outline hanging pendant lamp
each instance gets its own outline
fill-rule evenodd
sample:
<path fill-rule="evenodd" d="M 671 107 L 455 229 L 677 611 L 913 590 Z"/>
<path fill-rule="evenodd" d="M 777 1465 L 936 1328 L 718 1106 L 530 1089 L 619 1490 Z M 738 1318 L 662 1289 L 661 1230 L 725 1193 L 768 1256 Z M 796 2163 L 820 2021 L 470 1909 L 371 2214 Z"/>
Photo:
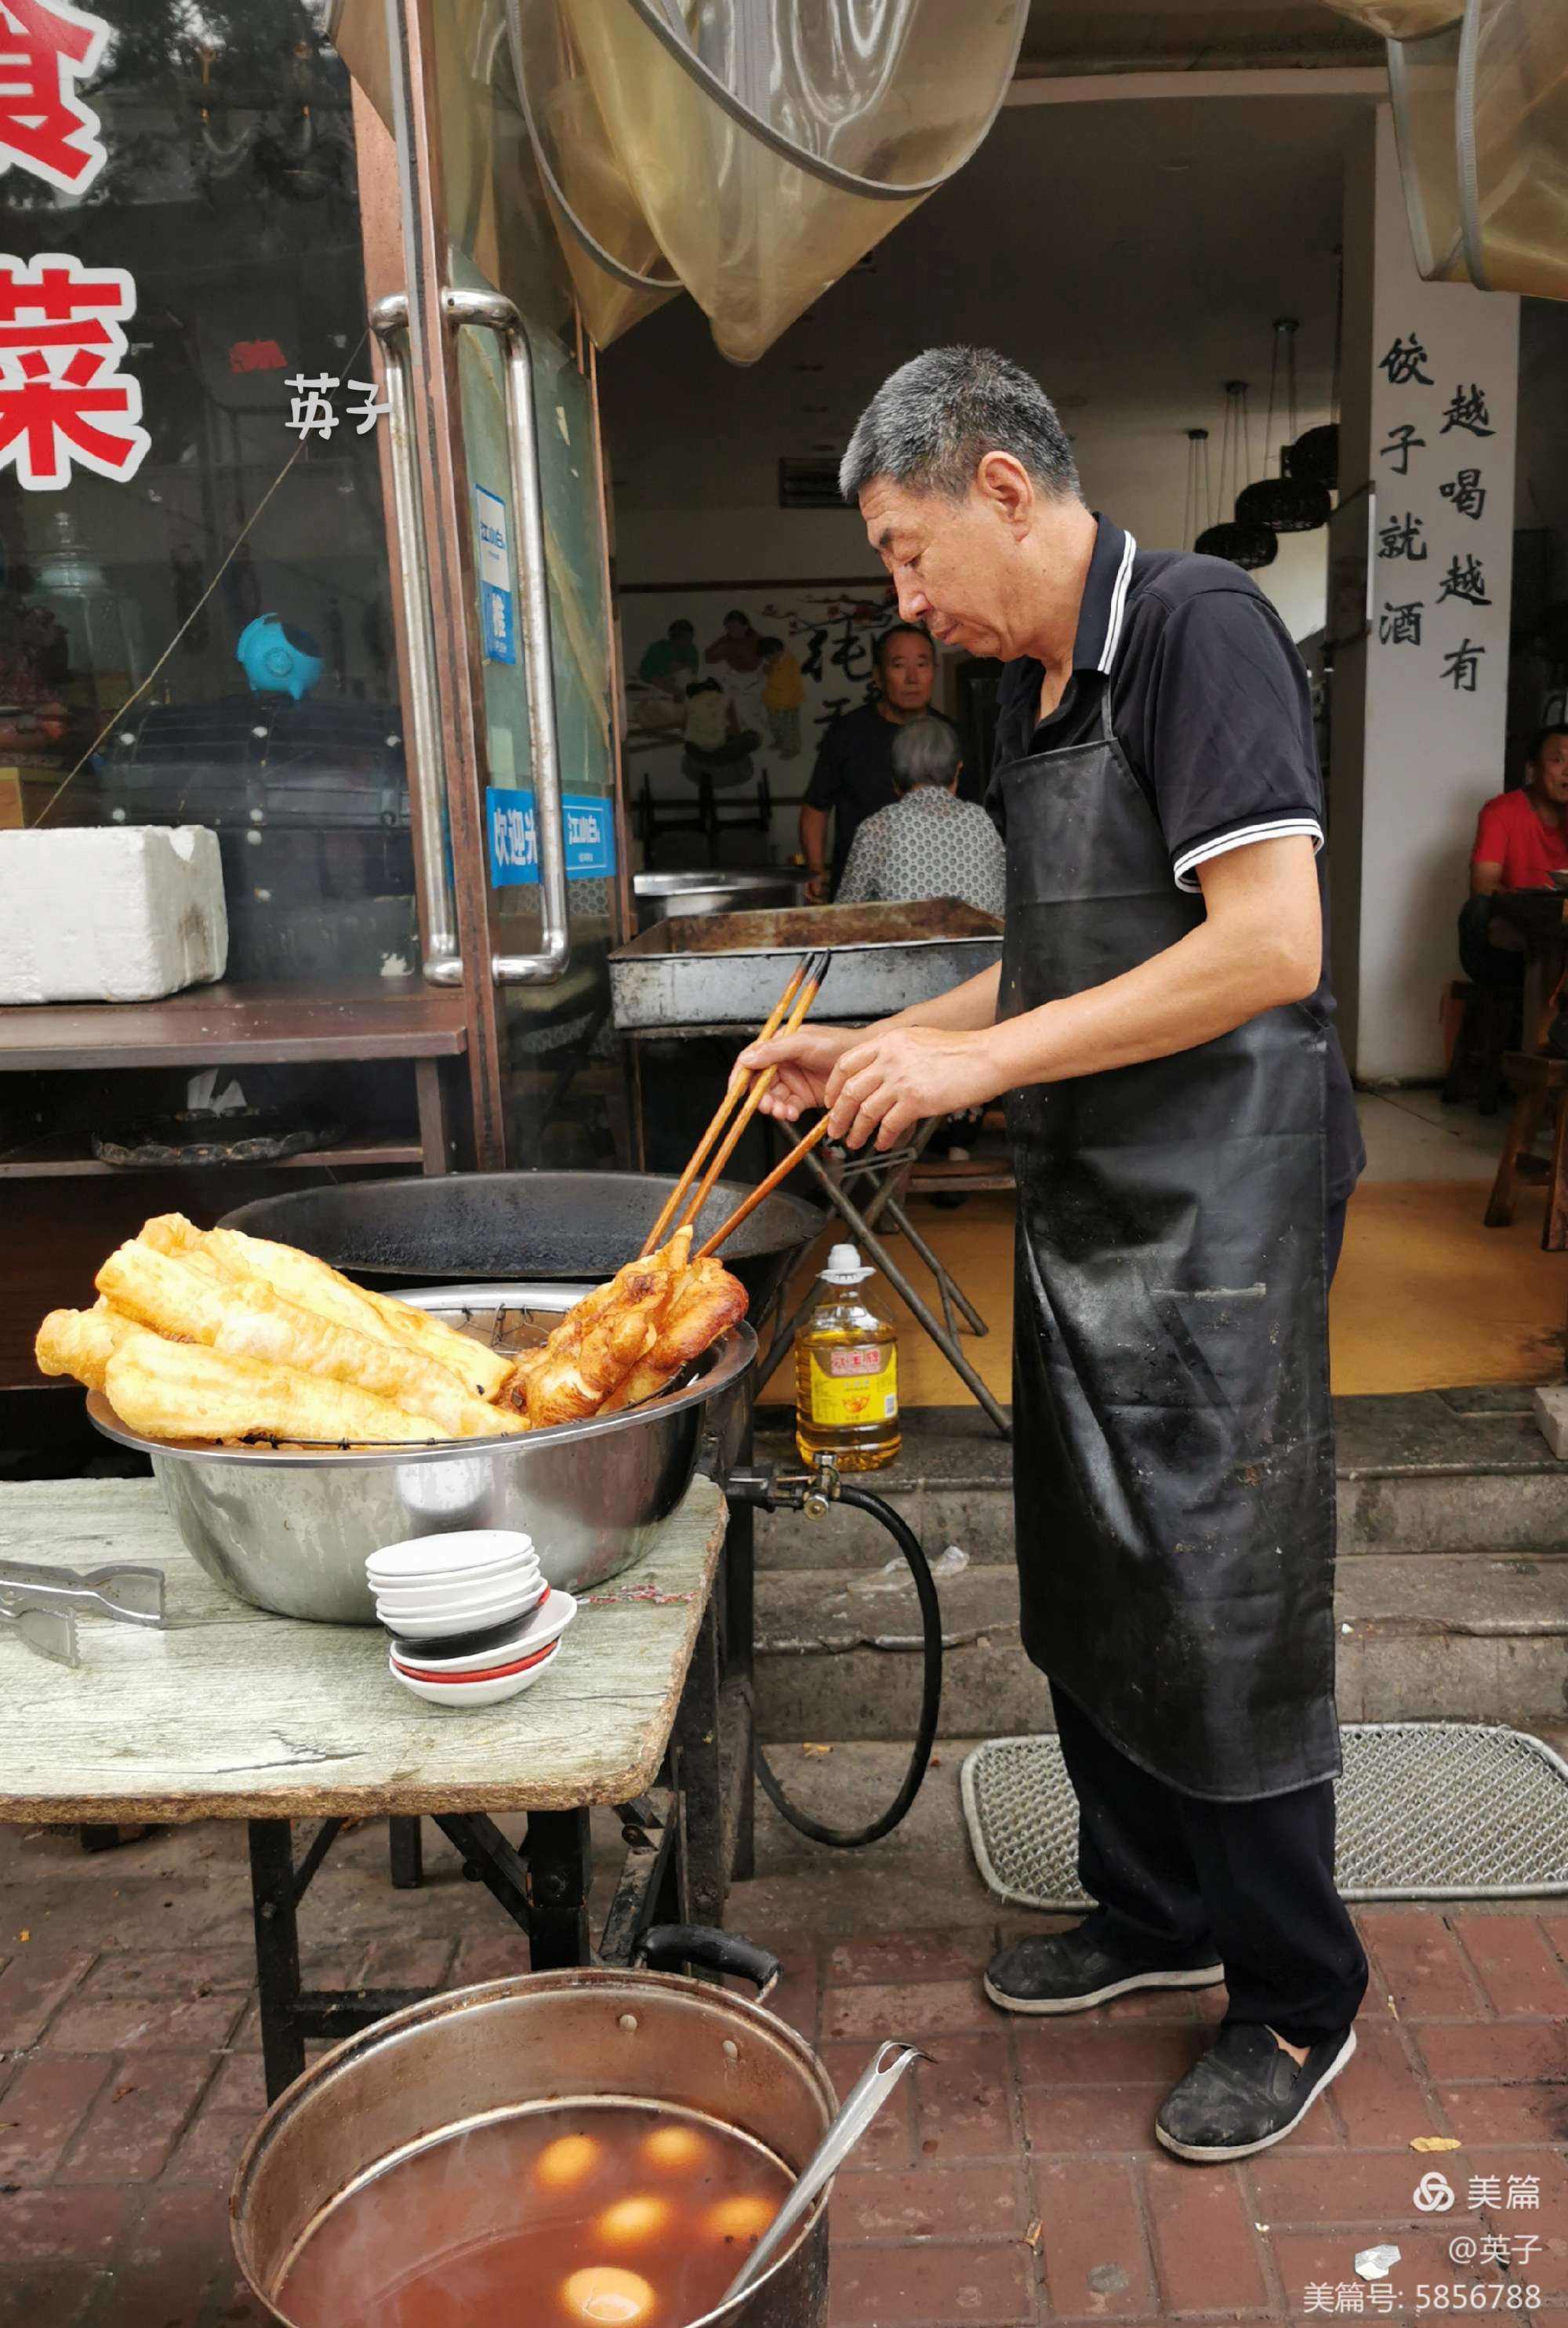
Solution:
<path fill-rule="evenodd" d="M 1194 427 L 1186 430 L 1188 445 L 1182 540 L 1183 549 L 1193 549 L 1198 527 L 1212 512 L 1213 500 L 1207 450 L 1210 432 L 1207 427 Z"/>
<path fill-rule="evenodd" d="M 1342 247 L 1336 250 L 1336 309 L 1330 422 L 1314 427 L 1295 438 L 1282 455 L 1282 474 L 1295 480 L 1320 486 L 1331 493 L 1338 490 L 1339 423 L 1343 344 L 1344 255 Z"/>
<path fill-rule="evenodd" d="M 1327 524 L 1332 506 L 1326 487 L 1284 471 L 1282 455 L 1282 474 L 1250 484 L 1238 495 L 1235 512 L 1239 521 L 1259 525 L 1276 534 L 1310 531 Z M 1291 436 L 1296 436 L 1295 335 L 1300 326 L 1297 318 L 1275 319 L 1265 444 L 1272 444 L 1275 400 L 1282 348 L 1284 352 Z"/>
<path fill-rule="evenodd" d="M 1235 495 L 1236 517 L 1208 525 L 1193 544 L 1196 552 L 1222 559 L 1249 572 L 1271 565 L 1277 555 L 1277 541 L 1271 529 L 1244 521 L 1239 509 L 1250 466 L 1250 437 L 1246 405 L 1248 382 L 1232 380 L 1225 384 L 1225 403 L 1219 465 L 1218 495 L 1222 506 L 1228 495 Z"/>

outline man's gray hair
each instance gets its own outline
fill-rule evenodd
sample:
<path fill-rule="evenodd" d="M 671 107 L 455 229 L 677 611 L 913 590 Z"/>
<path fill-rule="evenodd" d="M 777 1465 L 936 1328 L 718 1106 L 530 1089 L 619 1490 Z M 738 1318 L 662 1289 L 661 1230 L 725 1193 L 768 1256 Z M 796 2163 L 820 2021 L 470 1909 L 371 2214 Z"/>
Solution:
<path fill-rule="evenodd" d="M 993 350 L 953 346 L 927 350 L 889 374 L 859 419 L 840 465 L 840 485 L 844 501 L 853 503 L 874 477 L 884 476 L 897 484 L 960 500 L 967 493 L 983 455 L 995 450 L 1010 454 L 1053 497 L 1076 496 L 1081 489 L 1071 447 L 1052 403 L 1032 376 Z"/>
<path fill-rule="evenodd" d="M 925 715 L 904 723 L 898 728 L 892 743 L 892 765 L 896 783 L 907 790 L 922 785 L 948 785 L 954 780 L 962 762 L 959 735 L 946 720 Z"/>

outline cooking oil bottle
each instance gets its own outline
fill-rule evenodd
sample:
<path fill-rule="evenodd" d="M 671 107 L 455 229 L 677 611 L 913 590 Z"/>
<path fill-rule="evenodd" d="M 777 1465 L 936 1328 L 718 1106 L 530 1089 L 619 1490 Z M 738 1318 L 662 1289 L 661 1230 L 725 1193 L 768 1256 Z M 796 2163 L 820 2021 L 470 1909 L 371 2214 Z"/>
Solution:
<path fill-rule="evenodd" d="M 870 1308 L 860 1289 L 875 1272 L 863 1264 L 856 1245 L 837 1244 L 829 1255 L 816 1307 L 796 1336 L 796 1443 L 803 1459 L 809 1462 L 821 1450 L 834 1453 L 841 1471 L 871 1470 L 891 1463 L 900 1449 L 897 1371 L 897 1328 Z"/>

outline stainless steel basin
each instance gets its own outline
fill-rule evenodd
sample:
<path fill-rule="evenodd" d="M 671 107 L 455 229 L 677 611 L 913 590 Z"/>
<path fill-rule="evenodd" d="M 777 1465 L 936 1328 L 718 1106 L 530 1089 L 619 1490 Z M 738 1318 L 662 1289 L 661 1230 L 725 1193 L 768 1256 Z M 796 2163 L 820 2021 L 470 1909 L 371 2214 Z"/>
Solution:
<path fill-rule="evenodd" d="M 159 1443 L 127 1431 L 99 1392 L 88 1394 L 88 1415 L 106 1435 L 147 1454 L 185 1548 L 215 1580 L 251 1604 L 290 1617 L 354 1625 L 376 1622 L 363 1562 L 379 1546 L 422 1535 L 473 1527 L 521 1528 L 532 1536 L 547 1581 L 573 1593 L 596 1586 L 634 1561 L 687 1491 L 705 1438 L 744 1389 L 757 1346 L 749 1327 L 731 1328 L 703 1355 L 686 1385 L 624 1414 L 524 1434 L 412 1447 L 339 1450 Z M 503 1348 L 534 1344 L 588 1286 L 486 1285 L 428 1288 L 401 1297 Z"/>

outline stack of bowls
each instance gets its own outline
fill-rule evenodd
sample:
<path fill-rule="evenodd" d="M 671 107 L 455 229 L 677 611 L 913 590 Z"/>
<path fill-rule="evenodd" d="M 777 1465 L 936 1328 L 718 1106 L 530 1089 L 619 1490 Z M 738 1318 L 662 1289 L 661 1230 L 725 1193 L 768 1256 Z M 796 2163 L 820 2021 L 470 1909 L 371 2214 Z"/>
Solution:
<path fill-rule="evenodd" d="M 512 1530 L 480 1530 L 426 1536 L 383 1547 L 367 1558 L 366 1573 L 380 1619 L 391 1636 L 388 1667 L 396 1682 L 421 1699 L 451 1710 L 473 1710 L 515 1696 L 539 1680 L 559 1655 L 562 1637 L 577 1611 L 574 1596 L 546 1584 L 530 1536 Z"/>

